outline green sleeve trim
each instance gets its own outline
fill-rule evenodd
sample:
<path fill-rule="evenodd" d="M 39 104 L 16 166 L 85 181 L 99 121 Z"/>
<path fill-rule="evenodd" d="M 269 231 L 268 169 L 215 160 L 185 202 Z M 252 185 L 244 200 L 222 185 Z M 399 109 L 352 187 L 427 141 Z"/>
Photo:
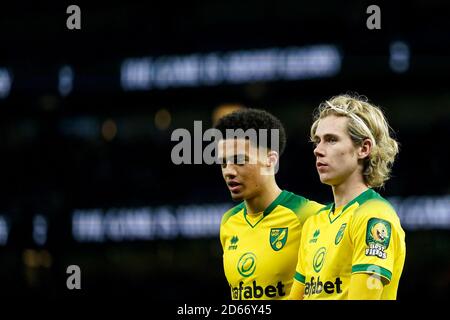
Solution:
<path fill-rule="evenodd" d="M 303 284 L 305 284 L 305 276 L 304 276 L 301 274 L 297 272 L 296 272 L 294 276 L 294 279 Z"/>
<path fill-rule="evenodd" d="M 222 218 L 221 225 L 225 224 L 229 218 L 230 218 L 241 211 L 241 210 L 245 208 L 245 203 L 243 202 L 229 210 L 224 214 Z"/>
<path fill-rule="evenodd" d="M 352 273 L 372 273 L 377 274 L 382 277 L 390 281 L 392 277 L 392 273 L 387 269 L 377 265 L 371 264 L 359 264 L 357 265 L 353 265 L 352 268 Z"/>

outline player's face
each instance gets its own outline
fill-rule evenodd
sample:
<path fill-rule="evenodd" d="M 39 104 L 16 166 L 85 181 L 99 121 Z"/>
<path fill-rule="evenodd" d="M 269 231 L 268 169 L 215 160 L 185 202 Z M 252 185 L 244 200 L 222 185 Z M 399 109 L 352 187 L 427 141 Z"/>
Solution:
<path fill-rule="evenodd" d="M 315 145 L 314 154 L 316 157 L 316 166 L 321 182 L 328 185 L 334 186 L 342 184 L 353 175 L 361 174 L 358 164 L 357 148 L 354 145 L 347 131 L 348 118 L 329 115 L 319 121 L 315 135 L 313 138 Z"/>
<path fill-rule="evenodd" d="M 263 186 L 265 176 L 261 174 L 262 160 L 258 154 L 258 149 L 246 139 L 224 139 L 219 141 L 218 148 L 218 155 L 221 165 L 223 177 L 234 200 L 239 201 L 250 199 L 257 195 Z"/>

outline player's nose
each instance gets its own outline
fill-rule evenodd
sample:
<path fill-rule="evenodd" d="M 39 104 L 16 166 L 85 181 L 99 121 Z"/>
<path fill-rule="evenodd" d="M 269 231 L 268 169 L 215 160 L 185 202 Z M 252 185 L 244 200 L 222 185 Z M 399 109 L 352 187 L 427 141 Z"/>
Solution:
<path fill-rule="evenodd" d="M 228 163 L 223 167 L 223 173 L 225 177 L 235 177 L 237 174 L 236 168 L 234 164 L 230 162 L 226 162 Z"/>
<path fill-rule="evenodd" d="M 324 152 L 323 147 L 321 143 L 318 143 L 314 149 L 313 152 L 316 157 L 324 157 L 325 153 Z"/>

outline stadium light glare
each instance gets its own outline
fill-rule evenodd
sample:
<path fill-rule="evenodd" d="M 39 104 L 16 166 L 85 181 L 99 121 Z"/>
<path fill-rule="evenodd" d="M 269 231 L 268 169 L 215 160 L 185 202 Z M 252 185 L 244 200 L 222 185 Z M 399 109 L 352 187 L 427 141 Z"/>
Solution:
<path fill-rule="evenodd" d="M 44 216 L 40 215 L 36 215 L 33 220 L 33 238 L 36 244 L 40 245 L 44 245 L 46 243 L 47 237 L 47 221 Z"/>
<path fill-rule="evenodd" d="M 400 41 L 395 41 L 390 44 L 390 58 L 389 63 L 392 70 L 397 73 L 402 73 L 406 72 L 409 68 L 410 62 L 410 52 L 408 44 L 404 42 Z"/>
<path fill-rule="evenodd" d="M 4 68 L 0 68 L 0 98 L 6 98 L 9 94 L 11 89 L 12 83 L 12 75 L 8 69 Z"/>
<path fill-rule="evenodd" d="M 300 47 L 274 48 L 255 50 L 244 50 L 221 53 L 194 54 L 181 56 L 169 56 L 134 58 L 124 59 L 121 68 L 121 85 L 124 90 L 141 90 L 164 89 L 171 87 L 188 87 L 211 86 L 222 84 L 237 84 L 264 81 L 295 80 L 331 77 L 340 72 L 342 56 L 336 46 L 324 44 L 319 45 Z"/>
<path fill-rule="evenodd" d="M 66 65 L 60 69 L 59 74 L 58 90 L 59 90 L 61 96 L 67 96 L 71 92 L 73 88 L 73 84 L 74 74 L 73 70 L 70 66 Z"/>
<path fill-rule="evenodd" d="M 7 221 L 5 217 L 1 216 L 0 217 L 0 245 L 4 246 L 7 243 L 9 234 L 9 226 Z"/>

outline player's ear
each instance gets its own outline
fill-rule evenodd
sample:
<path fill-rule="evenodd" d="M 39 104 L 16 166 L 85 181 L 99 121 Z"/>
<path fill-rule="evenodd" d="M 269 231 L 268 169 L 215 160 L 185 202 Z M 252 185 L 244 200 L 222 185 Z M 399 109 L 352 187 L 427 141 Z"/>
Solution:
<path fill-rule="evenodd" d="M 278 163 L 279 157 L 279 156 L 278 152 L 271 150 L 268 152 L 267 163 L 267 167 L 276 167 L 274 166 Z"/>
<path fill-rule="evenodd" d="M 358 159 L 363 159 L 368 157 L 369 156 L 373 146 L 372 140 L 368 138 L 365 138 L 358 149 Z"/>

